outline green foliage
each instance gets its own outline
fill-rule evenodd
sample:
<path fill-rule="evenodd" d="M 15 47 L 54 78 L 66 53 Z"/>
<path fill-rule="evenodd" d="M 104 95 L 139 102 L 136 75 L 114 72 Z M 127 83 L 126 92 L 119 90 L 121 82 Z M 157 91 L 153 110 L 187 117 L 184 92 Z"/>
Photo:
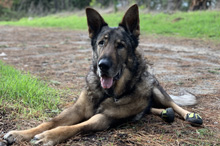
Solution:
<path fill-rule="evenodd" d="M 200 136 L 199 137 L 203 138 L 207 136 L 213 136 L 214 133 L 212 133 L 214 132 L 206 128 L 202 128 L 197 130 L 196 129 L 196 133 Z"/>
<path fill-rule="evenodd" d="M 90 5 L 92 7 L 96 6 L 101 7 L 101 4 L 95 0 L 91 0 Z"/>
<path fill-rule="evenodd" d="M 3 20 L 10 20 L 10 18 L 15 19 L 21 18 L 21 16 L 44 16 L 50 14 L 52 14 L 65 11 L 66 12 L 71 11 L 75 9 L 83 9 L 88 6 L 97 7 L 103 8 L 111 6 L 114 7 L 114 12 L 118 12 L 118 7 L 127 7 L 132 4 L 137 3 L 141 9 L 146 9 L 154 11 L 174 11 L 178 10 L 183 11 L 188 11 L 190 7 L 190 4 L 191 0 L 181 0 L 183 1 L 174 0 L 170 1 L 166 0 L 160 1 L 162 0 L 129 0 L 125 2 L 126 1 L 120 0 L 111 0 L 113 1 L 105 0 L 12 0 L 10 1 L 12 5 L 8 6 L 10 8 L 3 8 L 0 3 L 0 21 Z M 208 9 L 209 7 L 213 8 L 217 8 L 218 6 L 219 1 L 215 0 L 211 0 L 205 5 L 206 4 L 201 4 L 198 6 L 194 6 L 193 10 Z M 2 10 L 5 15 L 2 15 Z M 4 3 L 1 4 L 4 5 Z M 6 0 L 1 0 L 4 1 Z"/>
<path fill-rule="evenodd" d="M 73 6 L 81 9 L 86 7 L 87 5 L 88 7 L 91 0 L 68 0 L 71 1 L 73 4 Z"/>
<path fill-rule="evenodd" d="M 9 9 L 10 8 L 4 8 L 4 7 L 0 5 L 0 21 L 4 20 L 7 21 L 11 20 L 11 18 L 21 18 L 19 16 L 21 15 L 17 14 Z"/>
<path fill-rule="evenodd" d="M 73 10 L 75 8 L 81 9 L 86 7 L 87 5 L 88 7 L 91 0 L 13 0 L 12 11 L 20 12 L 24 12 L 29 14 L 32 15 L 41 15 L 63 11 Z"/>
<path fill-rule="evenodd" d="M 146 14 L 140 13 L 140 26 L 142 34 L 155 34 L 171 36 L 176 36 L 196 38 L 202 38 L 215 39 L 220 40 L 220 13 L 217 11 L 199 11 L 195 12 L 180 12 L 173 14 L 168 14 L 160 13 L 154 14 Z M 18 21 L 4 22 L 0 22 L 0 25 L 11 25 L 24 26 L 45 27 L 58 27 L 68 29 L 82 29 L 86 30 L 87 26 L 86 17 L 84 16 L 71 15 L 67 16 L 52 15 L 44 17 L 37 17 L 32 19 L 24 18 Z M 117 26 L 123 17 L 123 13 L 116 13 L 114 14 L 103 14 L 105 21 L 111 26 Z"/>
<path fill-rule="evenodd" d="M 95 6 L 97 2 L 95 1 L 97 0 L 91 0 L 90 5 L 90 6 L 94 7 L 92 6 Z"/>
<path fill-rule="evenodd" d="M 50 111 L 57 111 L 58 107 L 57 108 L 59 101 L 59 93 L 54 89 L 48 86 L 45 82 L 41 81 L 37 78 L 32 76 L 28 73 L 25 74 L 20 71 L 17 70 L 10 66 L 6 65 L 1 61 L 0 62 L 0 104 L 3 105 L 10 104 L 8 103 L 15 105 L 11 107 L 18 109 L 17 110 L 20 112 L 29 114 L 33 114 L 34 111 L 39 115 L 43 114 L 45 110 Z M 39 111 L 41 114 L 38 113 Z"/>

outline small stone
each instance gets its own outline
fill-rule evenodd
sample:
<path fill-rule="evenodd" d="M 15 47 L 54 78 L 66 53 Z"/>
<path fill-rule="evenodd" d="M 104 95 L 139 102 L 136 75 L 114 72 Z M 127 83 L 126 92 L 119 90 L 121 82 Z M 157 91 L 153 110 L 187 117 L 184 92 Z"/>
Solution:
<path fill-rule="evenodd" d="M 214 122 L 215 125 L 219 124 L 217 123 L 219 122 Z"/>
<path fill-rule="evenodd" d="M 0 57 L 4 57 L 7 56 L 3 51 L 1 54 L 0 52 Z"/>

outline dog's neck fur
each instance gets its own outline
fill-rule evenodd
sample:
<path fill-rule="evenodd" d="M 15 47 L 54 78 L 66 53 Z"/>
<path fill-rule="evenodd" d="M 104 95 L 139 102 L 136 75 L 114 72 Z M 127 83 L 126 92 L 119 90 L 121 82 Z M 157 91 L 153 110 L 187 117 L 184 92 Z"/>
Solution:
<path fill-rule="evenodd" d="M 114 89 L 118 89 L 113 91 L 115 91 L 114 93 L 116 97 L 117 98 L 119 99 L 120 98 L 127 95 L 134 90 L 135 90 L 135 84 L 140 81 L 141 81 L 141 78 L 142 74 L 147 68 L 146 64 L 144 64 L 142 63 L 144 59 L 138 51 L 136 49 L 135 54 L 135 56 L 128 58 L 128 61 L 125 67 L 124 72 L 122 76 L 119 81 L 116 82 L 116 88 Z"/>

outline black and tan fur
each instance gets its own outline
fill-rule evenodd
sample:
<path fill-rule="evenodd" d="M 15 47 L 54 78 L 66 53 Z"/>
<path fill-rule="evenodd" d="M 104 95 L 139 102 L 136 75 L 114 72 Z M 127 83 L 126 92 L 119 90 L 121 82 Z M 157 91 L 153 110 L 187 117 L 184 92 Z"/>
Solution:
<path fill-rule="evenodd" d="M 36 127 L 28 130 L 18 131 L 11 131 L 3 137 L 10 142 L 17 140 L 31 140 L 35 144 L 54 145 L 63 141 L 77 134 L 82 132 L 103 130 L 109 128 L 111 125 L 121 121 L 121 119 L 131 118 L 137 120 L 141 118 L 148 110 L 154 114 L 160 115 L 163 109 L 151 108 L 151 105 L 158 105 L 165 108 L 170 107 L 185 119 L 188 113 L 190 112 L 183 109 L 173 102 L 169 95 L 165 92 L 156 79 L 156 78 L 147 71 L 147 66 L 143 56 L 137 49 L 138 43 L 138 39 L 140 32 L 138 6 L 134 5 L 128 9 L 118 27 L 111 29 L 98 12 L 91 8 L 86 8 L 87 19 L 89 30 L 89 35 L 91 39 L 91 43 L 93 52 L 93 61 L 89 72 L 86 78 L 86 85 L 76 103 L 71 107 L 67 109 L 50 121 L 43 123 Z"/>

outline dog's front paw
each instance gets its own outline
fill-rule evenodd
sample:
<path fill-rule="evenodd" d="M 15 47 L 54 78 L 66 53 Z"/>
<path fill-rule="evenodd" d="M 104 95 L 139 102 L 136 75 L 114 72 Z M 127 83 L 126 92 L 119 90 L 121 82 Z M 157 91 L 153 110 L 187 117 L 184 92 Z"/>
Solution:
<path fill-rule="evenodd" d="M 34 137 L 31 141 L 32 144 L 36 145 L 40 145 L 49 146 L 57 144 L 65 140 L 70 137 L 77 132 L 75 129 L 75 131 L 72 129 L 68 127 L 70 126 L 62 126 L 58 127 L 54 129 L 49 130 L 34 136 Z"/>
<path fill-rule="evenodd" d="M 19 131 L 11 131 L 9 132 L 4 135 L 4 139 L 7 141 L 9 145 L 12 144 L 17 140 L 22 140 L 22 136 L 20 136 Z"/>
<path fill-rule="evenodd" d="M 12 144 L 17 140 L 22 140 L 22 136 L 20 136 L 19 131 L 11 131 L 9 132 L 4 135 L 4 139 L 6 140 L 9 145 Z"/>
<path fill-rule="evenodd" d="M 8 142 L 9 145 L 14 143 L 16 141 L 23 141 L 21 140 L 29 141 L 32 137 L 33 136 L 25 131 L 11 131 L 9 132 L 4 135 L 4 139 Z"/>
<path fill-rule="evenodd" d="M 58 137 L 57 137 L 52 133 L 50 131 L 46 131 L 42 133 L 35 136 L 34 137 L 31 141 L 31 144 L 35 145 L 39 145 L 50 146 L 57 144 L 59 141 L 58 142 Z"/>

